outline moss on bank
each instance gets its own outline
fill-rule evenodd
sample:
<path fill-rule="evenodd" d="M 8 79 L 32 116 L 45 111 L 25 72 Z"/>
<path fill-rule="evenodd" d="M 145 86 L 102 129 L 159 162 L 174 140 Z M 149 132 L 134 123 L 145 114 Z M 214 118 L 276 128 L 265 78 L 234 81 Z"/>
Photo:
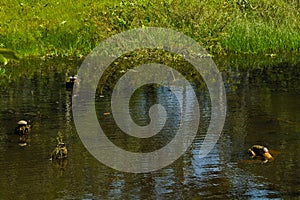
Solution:
<path fill-rule="evenodd" d="M 113 35 L 129 29 L 149 26 L 171 28 L 181 32 L 193 38 L 206 48 L 210 53 L 217 54 L 235 53 L 268 54 L 286 52 L 299 52 L 300 42 L 300 10 L 299 1 L 295 0 L 206 0 L 192 0 L 188 1 L 176 0 L 161 1 L 157 0 L 106 1 L 102 2 L 89 0 L 82 1 L 52 0 L 28 1 L 21 3 L 8 0 L 3 0 L 0 4 L 0 47 L 12 49 L 24 55 L 35 55 L 40 56 L 47 55 L 82 56 L 88 53 L 103 40 Z"/>

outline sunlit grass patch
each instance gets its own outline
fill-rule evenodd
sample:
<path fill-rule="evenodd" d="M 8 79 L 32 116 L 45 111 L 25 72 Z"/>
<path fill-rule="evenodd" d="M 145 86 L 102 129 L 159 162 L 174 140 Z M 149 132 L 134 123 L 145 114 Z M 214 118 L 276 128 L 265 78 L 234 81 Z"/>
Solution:
<path fill-rule="evenodd" d="M 151 26 L 169 28 L 179 31 L 193 38 L 211 53 L 215 54 L 236 53 L 276 53 L 286 51 L 299 51 L 300 29 L 299 1 L 292 0 L 288 1 L 282 0 L 250 0 L 246 1 L 240 0 L 227 1 L 223 0 L 205 0 L 201 1 L 195 0 L 186 1 L 178 0 L 170 0 L 166 1 L 156 0 L 107 1 L 102 2 L 89 0 L 82 1 L 50 0 L 18 2 L 3 0 L 0 4 L 0 46 L 14 50 L 24 55 L 74 56 L 81 57 L 87 54 L 103 40 L 113 35 L 130 29 Z"/>

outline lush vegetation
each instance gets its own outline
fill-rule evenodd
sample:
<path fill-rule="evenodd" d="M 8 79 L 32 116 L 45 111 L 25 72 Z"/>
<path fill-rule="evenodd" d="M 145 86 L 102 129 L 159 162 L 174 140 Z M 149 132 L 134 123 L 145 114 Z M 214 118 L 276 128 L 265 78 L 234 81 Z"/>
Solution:
<path fill-rule="evenodd" d="M 6 0 L 0 2 L 0 47 L 11 49 L 25 55 L 49 56 L 53 55 L 76 56 L 84 56 L 102 41 L 107 38 L 122 31 L 145 26 L 150 26 L 170 28 L 177 30 L 195 39 L 207 49 L 210 53 L 217 54 L 233 53 L 270 54 L 285 52 L 299 52 L 300 42 L 300 6 L 298 0 L 203 0 L 191 0 L 187 1 L 179 0 L 142 0 L 120 1 L 108 1 L 104 2 L 89 0 L 82 1 L 54 0 L 30 0 L 22 2 Z"/>

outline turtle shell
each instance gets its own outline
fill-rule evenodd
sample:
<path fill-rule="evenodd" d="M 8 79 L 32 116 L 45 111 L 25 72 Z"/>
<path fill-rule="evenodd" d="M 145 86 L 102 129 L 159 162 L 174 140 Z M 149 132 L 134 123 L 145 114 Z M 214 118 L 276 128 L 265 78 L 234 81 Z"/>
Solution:
<path fill-rule="evenodd" d="M 28 124 L 27 121 L 23 120 L 21 120 L 16 123 L 19 125 L 27 125 Z"/>

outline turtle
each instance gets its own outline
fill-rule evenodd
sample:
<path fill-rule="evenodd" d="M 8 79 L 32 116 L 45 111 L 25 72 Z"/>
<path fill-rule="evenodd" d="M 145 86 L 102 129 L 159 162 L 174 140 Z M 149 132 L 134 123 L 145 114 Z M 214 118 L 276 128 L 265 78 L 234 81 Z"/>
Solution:
<path fill-rule="evenodd" d="M 24 120 L 21 120 L 16 123 L 19 125 L 27 125 L 28 123 L 28 122 Z"/>
<path fill-rule="evenodd" d="M 261 159 L 266 162 L 273 159 L 273 157 L 270 153 L 267 147 L 266 147 L 262 145 L 253 145 L 252 147 L 248 149 L 248 153 L 251 157 L 252 158 L 257 158 Z"/>
<path fill-rule="evenodd" d="M 19 135 L 19 142 L 18 142 L 20 146 L 28 146 L 26 145 L 30 142 L 30 138 L 29 134 L 31 130 L 31 126 L 29 125 L 28 121 L 24 120 L 21 120 L 17 122 L 17 127 L 15 129 L 15 134 Z"/>
<path fill-rule="evenodd" d="M 19 135 L 27 135 L 29 134 L 31 130 L 31 126 L 29 124 L 26 120 L 21 120 L 17 122 L 17 127 L 15 129 L 15 133 Z"/>
<path fill-rule="evenodd" d="M 66 88 L 69 89 L 73 88 L 74 84 L 78 84 L 79 83 L 78 76 L 76 75 L 72 76 L 71 76 L 66 79 Z"/>

